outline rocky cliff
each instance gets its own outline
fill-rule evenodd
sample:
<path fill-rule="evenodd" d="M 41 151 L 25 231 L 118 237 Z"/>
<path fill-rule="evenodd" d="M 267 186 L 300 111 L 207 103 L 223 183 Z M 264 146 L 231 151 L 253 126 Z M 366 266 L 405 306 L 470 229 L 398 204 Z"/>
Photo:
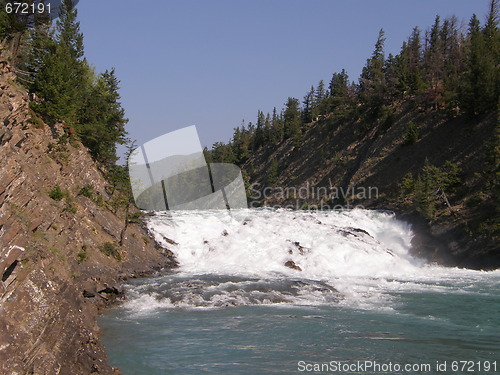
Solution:
<path fill-rule="evenodd" d="M 96 319 L 99 309 L 121 294 L 119 283 L 123 279 L 151 273 L 162 268 L 174 266 L 175 262 L 168 251 L 157 248 L 142 225 L 131 223 L 137 220 L 138 212 L 127 212 L 118 204 L 119 198 L 109 187 L 100 170 L 80 143 L 67 137 L 62 125 L 47 126 L 29 110 L 29 95 L 17 84 L 9 63 L 0 57 L 0 256 L 5 256 L 10 246 L 19 246 L 25 249 L 17 259 L 10 259 L 1 274 L 0 297 L 0 374 L 112 374 L 117 372 L 106 363 L 106 357 L 100 342 Z"/>

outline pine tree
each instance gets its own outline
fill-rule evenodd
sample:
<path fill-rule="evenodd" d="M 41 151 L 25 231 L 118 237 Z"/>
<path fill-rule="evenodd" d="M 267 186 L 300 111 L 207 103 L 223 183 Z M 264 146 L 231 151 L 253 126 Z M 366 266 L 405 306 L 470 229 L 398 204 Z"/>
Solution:
<path fill-rule="evenodd" d="M 267 113 L 265 118 L 264 125 L 264 143 L 267 145 L 271 143 L 272 143 L 272 128 L 271 117 L 269 113 Z"/>
<path fill-rule="evenodd" d="M 330 96 L 336 98 L 346 98 L 348 93 L 348 75 L 344 68 L 340 73 L 334 73 L 330 82 L 329 88 L 330 92 Z"/>
<path fill-rule="evenodd" d="M 212 149 L 210 153 L 213 162 L 220 163 L 235 163 L 236 159 L 232 149 L 231 145 L 221 142 L 217 142 L 212 145 Z"/>
<path fill-rule="evenodd" d="M 265 118 L 263 112 L 259 110 L 258 112 L 256 130 L 255 129 L 254 145 L 254 149 L 256 150 L 260 148 L 260 147 L 264 145 L 264 138 Z"/>
<path fill-rule="evenodd" d="M 283 123 L 280 117 L 282 117 L 277 114 L 277 110 L 274 106 L 271 122 L 272 134 L 272 144 L 275 145 L 279 144 L 283 139 L 284 135 Z"/>
<path fill-rule="evenodd" d="M 247 132 L 246 137 L 248 140 L 248 147 L 249 151 L 255 151 L 255 145 L 254 141 L 255 137 L 256 129 L 255 125 L 251 122 L 249 122 L 247 128 Z"/>
<path fill-rule="evenodd" d="M 425 83 L 423 78 L 422 67 L 422 50 L 420 34 L 420 29 L 417 27 L 415 27 L 408 41 L 406 53 L 407 56 L 406 59 L 408 74 L 407 81 L 410 93 L 417 93 L 425 88 Z"/>
<path fill-rule="evenodd" d="M 497 90 L 498 74 L 498 69 L 495 65 L 495 55 L 496 51 L 489 51 L 485 37 L 480 27 L 480 22 L 474 14 L 469 24 L 468 46 L 466 52 L 466 71 L 462 82 L 460 103 L 465 113 L 472 117 L 477 116 L 495 108 L 498 100 Z"/>
<path fill-rule="evenodd" d="M 80 98 L 80 94 L 84 89 L 83 85 L 85 72 L 87 63 L 81 59 L 83 55 L 83 37 L 79 29 L 79 23 L 76 19 L 77 12 L 71 0 L 63 0 L 60 16 L 56 28 L 56 39 L 47 41 L 37 59 L 39 61 L 34 82 L 31 90 L 43 100 L 37 104 L 33 104 L 34 109 L 50 122 L 64 121 L 73 126 L 77 121 L 77 114 Z"/>
<path fill-rule="evenodd" d="M 371 109 L 372 109 L 376 114 L 384 102 L 385 96 L 385 86 L 384 63 L 385 63 L 384 52 L 385 34 L 383 29 L 381 29 L 375 45 L 375 49 L 370 59 L 369 58 L 361 74 L 359 87 L 360 91 L 360 99 Z"/>
<path fill-rule="evenodd" d="M 489 53 L 489 67 L 493 70 L 493 74 L 496 76 L 495 85 L 493 96 L 491 99 L 491 107 L 493 107 L 493 101 L 499 97 L 500 89 L 500 75 L 498 71 L 500 64 L 500 33 L 498 24 L 500 16 L 500 4 L 498 0 L 491 0 L 489 8 L 489 11 L 483 32 L 485 40 L 486 48 Z"/>
<path fill-rule="evenodd" d="M 235 129 L 235 132 L 233 138 L 233 151 L 235 158 L 239 165 L 244 164 L 248 159 L 250 157 L 251 141 L 249 133 L 245 126 L 244 120 L 243 119 L 241 126 Z"/>
<path fill-rule="evenodd" d="M 245 143 L 245 136 L 246 130 L 243 122 L 241 128 L 237 126 L 234 130 L 233 136 L 231 144 L 232 148 L 232 152 L 235 158 L 235 162 L 239 165 L 241 165 L 249 158 L 248 144 Z"/>
<path fill-rule="evenodd" d="M 115 75 L 114 68 L 110 71 L 106 71 L 98 76 L 97 81 L 86 90 L 78 114 L 79 119 L 81 123 L 77 128 L 77 132 L 81 138 L 83 144 L 88 147 L 95 159 L 108 166 L 113 164 L 117 161 L 116 150 L 116 144 L 123 144 L 127 142 L 125 126 L 128 121 L 125 117 L 124 111 L 119 102 L 120 97 L 118 92 L 119 88 L 119 82 Z"/>
<path fill-rule="evenodd" d="M 457 115 L 459 108 L 459 95 L 460 81 L 463 69 L 463 57 L 462 37 L 458 30 L 457 25 L 458 21 L 456 17 L 452 17 L 447 19 L 443 22 L 443 26 L 441 30 L 441 38 L 444 57 L 444 97 L 445 105 L 450 115 Z"/>
<path fill-rule="evenodd" d="M 393 54 L 390 54 L 385 62 L 384 69 L 386 85 L 386 90 L 385 88 L 387 99 L 392 102 L 398 96 L 399 90 L 399 81 L 397 72 L 398 66 L 398 61 L 399 61 L 397 57 L 393 56 Z"/>
<path fill-rule="evenodd" d="M 80 24 L 77 20 L 77 11 L 72 0 L 63 0 L 60 10 L 59 18 L 57 22 L 58 40 L 61 45 L 65 46 L 73 59 L 77 60 L 83 57 L 84 53 L 83 40 L 83 35 L 80 31 Z"/>
<path fill-rule="evenodd" d="M 500 4 L 498 0 L 491 0 L 489 8 L 489 12 L 487 17 L 486 24 L 483 31 L 487 48 L 495 54 L 495 60 L 498 64 L 500 56 L 500 36 L 498 24 L 500 15 Z"/>
<path fill-rule="evenodd" d="M 435 22 L 428 34 L 427 45 L 424 56 L 424 61 L 426 80 L 429 86 L 428 101 L 437 109 L 439 103 L 444 93 L 444 85 L 443 81 L 444 69 L 444 57 L 443 42 L 440 36 L 442 32 L 440 21 L 440 17 L 436 16 Z"/>
<path fill-rule="evenodd" d="M 314 97 L 315 91 L 314 86 L 311 86 L 311 90 L 305 95 L 303 101 L 303 105 L 302 120 L 304 124 L 307 124 L 313 121 L 313 111 Z"/>
<path fill-rule="evenodd" d="M 326 92 L 324 81 L 320 80 L 317 87 L 315 91 L 313 105 L 313 118 L 315 118 L 319 115 L 326 115 L 328 112 L 328 103 L 326 102 L 327 96 L 327 90 Z"/>
<path fill-rule="evenodd" d="M 343 68 L 340 73 L 333 73 L 332 78 L 329 85 L 329 111 L 335 111 L 335 109 L 346 104 L 348 100 L 349 92 L 349 80 L 347 72 Z"/>
<path fill-rule="evenodd" d="M 299 100 L 295 98 L 289 97 L 285 105 L 286 107 L 284 113 L 284 138 L 293 138 L 294 140 L 300 137 L 301 131 L 301 116 L 300 109 Z"/>

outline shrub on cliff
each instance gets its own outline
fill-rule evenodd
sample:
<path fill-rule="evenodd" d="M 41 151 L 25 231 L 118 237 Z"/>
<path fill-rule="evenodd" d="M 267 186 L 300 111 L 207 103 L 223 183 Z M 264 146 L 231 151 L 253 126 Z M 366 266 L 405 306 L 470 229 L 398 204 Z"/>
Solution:
<path fill-rule="evenodd" d="M 49 191 L 49 197 L 55 200 L 59 201 L 63 199 L 64 195 L 59 185 L 56 185 L 53 189 Z"/>
<path fill-rule="evenodd" d="M 444 203 L 452 211 L 452 207 L 447 196 L 460 181 L 460 169 L 457 164 L 446 161 L 443 166 L 439 167 L 432 165 L 426 160 L 425 164 L 420 172 L 414 179 L 410 172 L 404 177 L 400 185 L 401 195 L 404 200 L 418 212 L 426 218 L 430 220 L 434 219 L 438 210 L 437 205 L 438 202 Z"/>
<path fill-rule="evenodd" d="M 412 145 L 416 143 L 420 137 L 418 129 L 413 122 L 409 122 L 407 127 L 407 131 L 404 140 L 404 145 Z"/>
<path fill-rule="evenodd" d="M 121 255 L 119 250 L 115 244 L 111 242 L 107 242 L 99 246 L 99 250 L 104 254 L 107 256 L 111 256 L 115 258 L 116 260 L 121 261 L 122 259 Z"/>

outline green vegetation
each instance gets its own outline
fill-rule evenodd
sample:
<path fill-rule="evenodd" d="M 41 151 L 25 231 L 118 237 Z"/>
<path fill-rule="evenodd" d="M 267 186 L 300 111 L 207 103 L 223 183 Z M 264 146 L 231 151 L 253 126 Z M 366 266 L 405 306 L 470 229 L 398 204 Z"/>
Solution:
<path fill-rule="evenodd" d="M 404 140 L 404 145 L 411 145 L 415 144 L 418 140 L 420 136 L 419 132 L 417 128 L 413 122 L 410 122 L 407 127 L 407 131 Z"/>
<path fill-rule="evenodd" d="M 52 200 L 60 201 L 64 199 L 66 204 L 64 208 L 63 207 L 63 212 L 68 212 L 74 214 L 76 214 L 77 210 L 77 208 L 73 203 L 73 199 L 70 195 L 68 191 L 63 191 L 59 185 L 57 185 L 47 193 Z"/>
<path fill-rule="evenodd" d="M 77 210 L 77 208 L 72 204 L 67 204 L 65 208 L 63 210 L 64 212 L 68 212 L 74 214 L 76 214 Z"/>
<path fill-rule="evenodd" d="M 77 259 L 78 263 L 81 263 L 87 260 L 88 258 L 88 253 L 86 251 L 86 247 L 83 247 L 82 245 L 82 251 L 78 253 L 77 254 Z"/>
<path fill-rule="evenodd" d="M 484 190 L 481 194 L 481 203 L 489 214 L 481 223 L 479 227 L 479 232 L 496 239 L 500 239 L 500 121 L 497 122 L 494 135 L 489 147 L 486 160 L 482 174 L 486 181 Z M 500 120 L 500 113 L 498 113 L 499 119 Z M 479 199 L 477 201 L 479 204 Z"/>
<path fill-rule="evenodd" d="M 65 260 L 66 258 L 64 254 L 62 254 L 60 250 L 54 247 L 50 247 L 49 250 L 52 254 L 56 255 L 60 260 Z"/>
<path fill-rule="evenodd" d="M 72 0 L 63 0 L 60 10 L 60 15 L 54 26 L 48 17 L 36 16 L 26 17 L 6 13 L 3 4 L 0 10 L 0 38 L 9 41 L 17 41 L 18 47 L 15 52 L 16 68 L 26 72 L 30 79 L 19 77 L 19 81 L 37 98 L 30 103 L 32 114 L 29 120 L 36 127 L 43 126 L 40 118 L 50 125 L 62 122 L 68 137 L 80 139 L 96 160 L 107 167 L 114 165 L 118 159 L 116 155 L 116 144 L 122 144 L 127 141 L 125 127 L 127 121 L 119 101 L 119 83 L 113 68 L 97 75 L 84 57 L 83 35 L 80 31 L 80 26 L 77 20 L 77 12 Z M 63 147 L 56 147 L 55 151 L 64 151 Z"/>
<path fill-rule="evenodd" d="M 448 161 L 440 168 L 430 164 L 426 162 L 420 173 L 414 179 L 410 172 L 405 176 L 400 184 L 402 195 L 409 205 L 412 206 L 426 218 L 430 220 L 434 219 L 438 210 L 438 204 L 444 205 L 453 213 L 451 205 L 448 199 L 448 195 L 461 181 L 459 176 L 461 171 L 457 165 Z"/>
<path fill-rule="evenodd" d="M 122 259 L 121 255 L 119 250 L 115 244 L 111 242 L 105 242 L 105 243 L 100 246 L 99 245 L 99 250 L 104 254 L 107 256 L 110 256 L 114 257 L 117 261 L 121 261 Z"/>
<path fill-rule="evenodd" d="M 136 211 L 138 212 L 129 213 L 127 218 L 129 224 L 142 224 L 144 223 L 143 218 L 144 214 L 140 211 Z"/>
<path fill-rule="evenodd" d="M 78 191 L 77 196 L 82 196 L 89 199 L 93 202 L 99 207 L 103 207 L 107 205 L 107 202 L 105 202 L 101 194 L 97 191 L 90 185 L 85 185 L 87 186 L 84 186 Z M 108 175 L 108 181 L 111 184 L 113 184 L 113 178 L 109 176 L 114 176 L 116 175 L 112 173 Z M 127 190 L 126 192 L 124 188 L 123 190 L 119 190 L 126 193 L 125 195 L 127 196 Z M 113 191 L 116 190 L 116 186 L 113 190 Z M 124 199 L 122 196 L 120 199 Z M 112 188 L 114 186 L 112 185 L 111 185 Z M 111 201 L 111 205 L 112 207 L 112 203 Z"/>
<path fill-rule="evenodd" d="M 81 195 L 87 198 L 92 199 L 94 194 L 93 187 L 89 185 L 85 185 L 87 186 L 82 187 L 78 193 L 77 195 Z"/>
<path fill-rule="evenodd" d="M 34 128 L 38 129 L 42 129 L 44 125 L 42 120 L 31 110 L 30 111 L 30 118 L 28 118 L 28 122 L 32 124 Z"/>
<path fill-rule="evenodd" d="M 11 214 L 17 217 L 26 228 L 30 227 L 31 223 L 29 216 L 26 211 L 27 210 L 24 210 L 16 204 L 11 202 L 8 203 Z"/>
<path fill-rule="evenodd" d="M 267 174 L 267 183 L 270 185 L 274 185 L 277 181 L 277 180 L 279 173 L 279 164 L 277 160 L 275 159 L 274 158 L 271 162 L 268 173 Z"/>
<path fill-rule="evenodd" d="M 49 191 L 49 197 L 57 201 L 59 201 L 63 199 L 64 198 L 64 194 L 61 189 L 59 185 L 56 185 L 53 189 Z"/>

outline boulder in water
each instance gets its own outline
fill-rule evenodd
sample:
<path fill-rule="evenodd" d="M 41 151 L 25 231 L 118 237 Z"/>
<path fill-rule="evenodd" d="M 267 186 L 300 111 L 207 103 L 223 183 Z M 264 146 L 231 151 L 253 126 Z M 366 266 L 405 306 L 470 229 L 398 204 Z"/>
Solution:
<path fill-rule="evenodd" d="M 294 261 L 290 260 L 288 261 L 287 261 L 284 265 L 289 268 L 294 269 L 298 271 L 302 271 L 302 269 L 297 265 L 296 264 Z"/>

